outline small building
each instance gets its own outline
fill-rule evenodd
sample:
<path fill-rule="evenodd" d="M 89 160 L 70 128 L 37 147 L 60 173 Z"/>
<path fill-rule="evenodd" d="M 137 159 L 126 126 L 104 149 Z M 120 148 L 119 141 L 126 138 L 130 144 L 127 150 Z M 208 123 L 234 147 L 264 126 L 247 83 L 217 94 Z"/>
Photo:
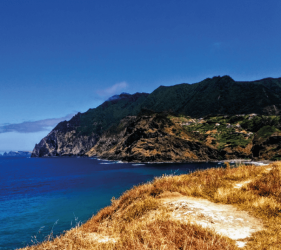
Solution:
<path fill-rule="evenodd" d="M 226 126 L 228 128 L 234 128 L 232 127 L 234 126 L 229 123 L 227 123 Z"/>

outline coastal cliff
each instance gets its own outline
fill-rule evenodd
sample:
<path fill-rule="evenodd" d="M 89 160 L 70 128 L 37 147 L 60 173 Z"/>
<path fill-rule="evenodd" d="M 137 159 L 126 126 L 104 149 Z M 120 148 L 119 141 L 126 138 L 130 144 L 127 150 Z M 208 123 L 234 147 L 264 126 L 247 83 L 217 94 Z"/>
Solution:
<path fill-rule="evenodd" d="M 138 93 L 131 95 L 124 93 L 117 98 L 105 102 L 95 109 L 90 109 L 84 113 L 79 113 L 73 117 L 70 121 L 65 121 L 61 122 L 44 138 L 36 145 L 32 153 L 32 157 L 64 156 L 72 156 L 74 155 L 79 156 L 83 155 L 95 145 L 103 132 L 113 125 L 120 122 L 118 121 L 123 118 L 132 113 L 136 115 L 139 111 L 139 105 L 148 94 L 144 93 Z"/>
<path fill-rule="evenodd" d="M 46 137 L 41 140 L 39 144 L 36 144 L 34 149 L 32 153 L 32 157 L 37 156 L 37 157 L 48 156 L 64 156 L 79 155 L 83 155 L 90 149 L 94 146 L 97 141 L 97 137 L 94 134 L 90 136 L 86 136 L 78 133 L 77 127 L 79 127 L 81 119 L 81 114 L 79 113 L 73 117 L 70 121 L 65 121 L 58 124 Z"/>
<path fill-rule="evenodd" d="M 251 82 L 237 82 L 228 76 L 208 78 L 201 82 L 194 84 L 181 84 L 169 87 L 161 86 L 150 94 L 144 93 L 137 93 L 133 95 L 125 93 L 113 97 L 94 109 L 90 109 L 84 113 L 79 113 L 70 120 L 59 123 L 51 132 L 36 145 L 32 153 L 32 157 L 64 156 L 96 156 L 109 159 L 138 162 L 147 161 L 171 161 L 176 162 L 217 160 L 241 158 L 268 159 L 278 160 L 281 156 L 280 122 L 281 98 L 281 78 L 268 78 Z"/>
<path fill-rule="evenodd" d="M 97 143 L 86 155 L 91 156 L 96 155 L 96 156 L 113 160 L 120 160 L 132 162 L 167 162 L 169 161 L 174 162 L 195 161 L 200 160 L 205 161 L 219 159 L 219 152 L 213 147 L 209 147 L 194 138 L 182 130 L 181 126 L 174 124 L 166 115 L 160 114 L 147 115 L 128 118 L 121 121 L 123 128 L 118 134 L 114 134 L 114 132 L 109 131 L 102 136 Z"/>

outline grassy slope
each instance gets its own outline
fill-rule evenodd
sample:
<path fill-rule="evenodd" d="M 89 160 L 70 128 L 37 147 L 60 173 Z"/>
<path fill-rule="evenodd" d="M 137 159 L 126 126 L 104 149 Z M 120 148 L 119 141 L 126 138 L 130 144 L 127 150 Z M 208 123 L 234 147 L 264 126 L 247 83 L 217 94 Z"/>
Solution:
<path fill-rule="evenodd" d="M 262 220 L 264 226 L 264 230 L 256 233 L 249 239 L 245 249 L 281 249 L 281 179 L 281 163 L 277 162 L 267 166 L 242 166 L 230 169 L 229 165 L 225 168 L 210 169 L 202 171 L 197 171 L 191 174 L 176 176 L 164 176 L 156 178 L 153 182 L 138 186 L 126 192 L 118 199 L 112 199 L 112 205 L 103 209 L 86 223 L 80 227 L 75 228 L 60 237 L 50 239 L 43 243 L 26 249 L 121 249 L 237 249 L 233 241 L 217 235 L 210 231 L 199 226 L 173 221 L 168 215 L 166 210 L 162 208 L 159 199 L 165 191 L 178 192 L 184 195 L 204 198 L 214 202 L 233 205 L 240 209 L 247 211 L 254 216 Z M 93 238 L 96 234 L 109 236 L 116 241 L 99 242 Z M 247 180 L 251 182 L 240 189 L 232 188 L 236 183 Z M 149 216 L 150 211 L 160 211 L 152 220 Z M 92 235 L 92 240 L 88 237 Z"/>

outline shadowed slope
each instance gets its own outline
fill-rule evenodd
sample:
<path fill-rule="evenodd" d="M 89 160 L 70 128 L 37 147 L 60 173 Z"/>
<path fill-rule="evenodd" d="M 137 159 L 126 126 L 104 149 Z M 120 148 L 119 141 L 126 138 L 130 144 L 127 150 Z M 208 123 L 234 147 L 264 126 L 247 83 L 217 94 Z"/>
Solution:
<path fill-rule="evenodd" d="M 257 81 L 247 82 L 237 82 L 227 75 L 222 77 L 213 77 L 212 79 L 208 78 L 201 82 L 193 84 L 183 84 L 167 87 L 161 86 L 151 93 L 145 101 L 142 106 L 158 112 L 167 111 L 169 110 L 177 114 L 181 114 L 188 115 L 192 117 L 203 117 L 207 115 L 224 114 L 247 114 L 251 113 L 266 114 L 279 114 L 281 107 L 281 103 L 280 99 L 281 95 L 281 78 L 276 79 L 270 78 Z"/>

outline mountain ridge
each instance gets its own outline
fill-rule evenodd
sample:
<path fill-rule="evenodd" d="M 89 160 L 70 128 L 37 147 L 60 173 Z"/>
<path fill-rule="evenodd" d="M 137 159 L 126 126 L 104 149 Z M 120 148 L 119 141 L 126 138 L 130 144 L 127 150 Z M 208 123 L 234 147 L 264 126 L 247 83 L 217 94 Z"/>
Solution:
<path fill-rule="evenodd" d="M 32 154 L 33 157 L 54 156 L 89 155 L 88 151 L 94 152 L 93 148 L 97 145 L 100 145 L 107 134 L 107 141 L 111 137 L 118 135 L 119 141 L 114 145 L 110 145 L 117 147 L 122 140 L 121 134 L 125 135 L 128 128 L 124 124 L 129 125 L 125 118 L 136 121 L 137 117 L 143 116 L 141 119 L 145 118 L 147 112 L 153 114 L 160 114 L 190 117 L 198 119 L 203 117 L 225 115 L 249 114 L 254 113 L 261 116 L 279 116 L 281 108 L 281 78 L 266 78 L 255 81 L 235 81 L 229 76 L 218 76 L 211 78 L 207 78 L 200 82 L 192 84 L 184 83 L 172 86 L 160 86 L 150 94 L 144 93 L 136 93 L 131 95 L 126 93 L 119 94 L 117 98 L 109 99 L 95 109 L 90 109 L 84 113 L 79 113 L 68 122 L 65 121 L 60 123 L 44 138 L 35 147 Z M 130 161 L 138 160 L 142 161 L 146 159 L 141 157 L 134 159 L 127 154 L 120 154 Z M 165 158 L 164 153 L 160 153 L 160 157 L 156 157 L 154 160 L 160 161 Z M 175 127 L 165 120 L 161 126 Z M 104 152 L 100 152 L 100 154 L 113 158 L 113 156 Z M 200 160 L 200 153 L 197 158 L 191 157 L 189 160 L 195 159 Z M 184 161 L 189 159 L 180 159 L 180 157 L 176 157 L 178 161 Z M 206 142 L 200 142 L 203 149 Z M 117 156 L 114 158 L 122 160 L 122 157 Z M 169 134 L 177 141 L 174 134 Z M 207 147 L 212 151 L 211 144 Z M 147 128 L 148 132 L 151 125 L 153 121 Z M 105 150 L 112 150 L 112 148 L 108 148 Z M 175 160 L 172 156 L 170 160 Z M 222 154 L 215 153 L 217 156 Z M 157 149 L 161 150 L 162 146 Z"/>

